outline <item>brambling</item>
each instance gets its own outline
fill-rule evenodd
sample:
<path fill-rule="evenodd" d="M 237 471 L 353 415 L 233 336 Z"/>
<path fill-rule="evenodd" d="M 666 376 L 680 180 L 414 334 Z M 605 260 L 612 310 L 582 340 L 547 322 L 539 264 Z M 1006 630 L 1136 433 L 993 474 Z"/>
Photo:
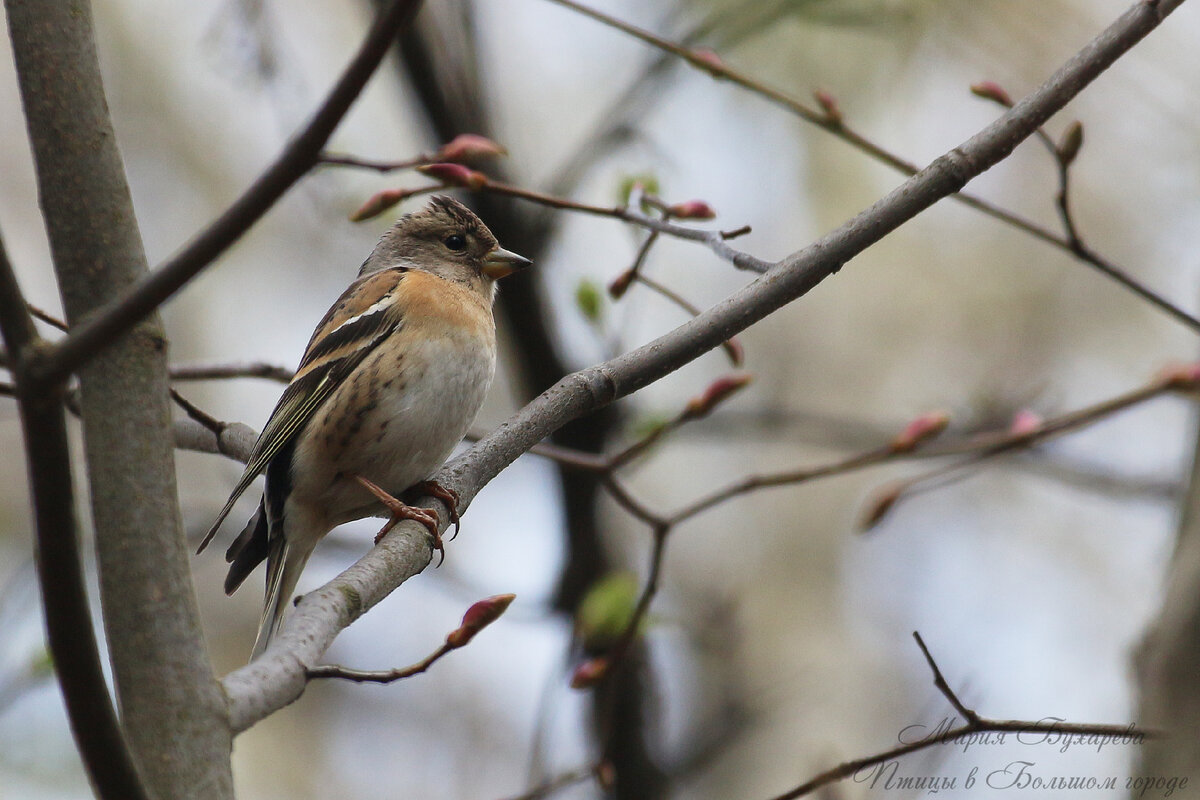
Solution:
<path fill-rule="evenodd" d="M 231 564 L 224 587 L 231 595 L 262 560 L 267 562 L 266 599 L 253 656 L 259 655 L 277 631 L 298 578 L 318 541 L 339 524 L 369 516 L 391 514 L 376 542 L 400 519 L 414 519 L 428 526 L 440 551 L 437 512 L 409 506 L 396 498 L 413 489 L 444 499 L 457 524 L 456 495 L 426 480 L 445 461 L 473 421 L 494 375 L 497 340 L 492 310 L 496 280 L 530 264 L 529 260 L 502 248 L 482 221 L 456 200 L 438 196 L 420 211 L 402 217 L 382 238 L 349 287 L 326 314 L 310 339 L 299 367 L 263 429 L 241 477 L 197 552 L 205 549 L 239 497 L 260 473 L 267 475 L 259 509 L 225 554 Z"/>

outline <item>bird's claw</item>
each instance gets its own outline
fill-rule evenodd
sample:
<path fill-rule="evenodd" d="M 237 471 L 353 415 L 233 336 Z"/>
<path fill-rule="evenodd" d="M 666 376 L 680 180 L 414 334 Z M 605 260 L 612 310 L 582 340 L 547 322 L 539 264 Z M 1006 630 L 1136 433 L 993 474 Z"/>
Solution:
<path fill-rule="evenodd" d="M 461 519 L 457 509 L 459 498 L 458 493 L 441 485 L 435 481 L 427 480 L 414 485 L 409 492 L 414 495 L 428 495 L 442 501 L 449 510 L 450 524 L 454 525 L 454 532 L 450 537 L 451 541 L 458 535 L 461 525 Z"/>
<path fill-rule="evenodd" d="M 438 567 L 444 562 L 445 554 L 442 538 L 439 531 L 440 517 L 436 510 L 410 506 L 396 498 L 371 481 L 361 476 L 355 476 L 355 479 L 377 498 L 392 516 L 375 536 L 374 543 L 378 544 L 397 523 L 404 520 L 410 520 L 418 522 L 425 526 L 432 538 L 432 548 L 440 554 Z M 427 493 L 442 499 L 439 494 Z M 452 517 L 454 521 L 457 517 L 456 511 Z"/>

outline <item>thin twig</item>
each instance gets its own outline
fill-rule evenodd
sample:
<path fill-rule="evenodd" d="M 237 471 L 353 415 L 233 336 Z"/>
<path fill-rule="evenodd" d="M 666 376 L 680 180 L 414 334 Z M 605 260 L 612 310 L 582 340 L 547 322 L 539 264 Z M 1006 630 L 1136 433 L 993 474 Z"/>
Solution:
<path fill-rule="evenodd" d="M 1182 367 L 1175 370 L 1168 369 L 1145 385 L 1092 405 L 1043 422 L 1027 430 L 990 433 L 968 438 L 955 442 L 935 443 L 920 450 L 924 457 L 963 455 L 961 459 L 886 485 L 868 504 L 868 511 L 864 516 L 864 528 L 873 527 L 902 500 L 934 481 L 948 476 L 961 474 L 967 469 L 1009 453 L 1030 448 L 1042 442 L 1095 424 L 1123 411 L 1164 395 L 1200 389 L 1195 368 Z"/>
<path fill-rule="evenodd" d="M 30 314 L 35 318 L 52 326 L 60 331 L 65 332 L 68 330 L 67 324 L 59 318 L 31 304 L 27 304 Z"/>
<path fill-rule="evenodd" d="M 630 223 L 680 239 L 704 244 L 719 257 L 740 269 L 761 274 L 771 269 L 777 263 L 764 260 L 731 246 L 727 242 L 748 232 L 749 226 L 742 226 L 731 231 L 709 230 L 688 227 L 641 213 L 631 206 L 603 206 L 585 203 L 493 180 L 482 172 L 471 170 L 456 170 L 457 176 L 450 180 L 428 187 L 404 190 L 397 194 L 407 197 L 419 192 L 437 191 L 449 188 L 461 188 L 519 199 L 555 209 L 611 218 Z"/>
<path fill-rule="evenodd" d="M 514 594 L 500 594 L 478 601 L 467 610 L 458 628 L 448 634 L 442 646 L 432 654 L 416 664 L 409 667 L 380 671 L 365 671 L 334 665 L 311 667 L 306 670 L 306 679 L 338 678 L 359 682 L 389 683 L 425 672 L 434 663 L 451 651 L 465 647 L 478 633 L 498 619 L 507 609 L 515 598 Z"/>
<path fill-rule="evenodd" d="M 171 399 L 184 410 L 188 417 L 200 424 L 215 435 L 218 441 L 229 425 L 213 417 L 196 406 L 184 397 L 176 390 L 171 387 L 170 392 Z"/>
<path fill-rule="evenodd" d="M 433 163 L 436 159 L 436 154 L 423 154 L 409 159 L 397 161 L 385 161 L 362 158 L 350 155 L 322 152 L 317 161 L 318 165 L 345 166 L 366 169 L 385 174 L 394 171 L 409 169 L 426 164 Z"/>
<path fill-rule="evenodd" d="M 694 317 L 702 313 L 699 308 L 670 288 L 654 279 L 650 278 L 643 273 L 637 272 L 634 280 L 676 305 L 690 315 Z M 730 338 L 722 346 L 731 362 L 735 366 L 741 365 L 744 359 L 742 347 L 736 338 Z"/>
<path fill-rule="evenodd" d="M 997 720 L 983 717 L 963 704 L 949 686 L 933 658 L 918 633 L 914 632 L 914 636 L 934 676 L 935 686 L 968 722 L 937 734 L 869 756 L 845 762 L 816 776 L 786 793 L 777 796 L 772 800 L 789 800 L 810 794 L 820 788 L 860 773 L 865 769 L 889 762 L 902 756 L 934 746 L 953 742 L 965 736 L 986 732 L 1023 734 L 1030 733 L 1062 734 L 1106 738 L 1124 738 L 1140 743 L 1144 738 L 1158 736 L 1159 732 L 1146 730 L 1133 725 L 1067 723 L 1055 720 L 1028 721 L 1012 720 Z"/>
<path fill-rule="evenodd" d="M 752 282 L 694 319 L 628 353 L 566 376 L 433 477 L 438 483 L 459 493 L 461 509 L 467 507 L 483 486 L 530 448 L 564 425 L 651 384 L 812 290 L 855 256 L 995 164 L 1154 29 L 1178 3 L 1167 0 L 1145 0 L 1134 5 L 1088 43 L 1010 111 L 949 151 L 864 211 L 816 241 L 779 261 L 767 277 Z M 404 580 L 420 572 L 432 559 L 427 534 L 417 523 L 406 522 L 346 573 L 304 597 L 281 629 L 277 644 L 248 667 L 234 671 L 221 682 L 230 704 L 230 725 L 240 732 L 298 697 L 304 687 L 303 664 L 316 662 L 340 630 L 367 611 Z"/>
<path fill-rule="evenodd" d="M 765 99 L 808 122 L 829 132 L 873 158 L 908 176 L 917 174 L 918 166 L 899 157 L 847 126 L 842 116 L 814 109 L 788 95 L 726 65 L 710 53 L 681 45 L 573 0 L 549 0 L 633 37 L 662 51 L 673 54 L 716 79 L 728 81 Z M 954 199 L 1071 254 L 1195 331 L 1200 332 L 1200 319 L 1138 281 L 1116 264 L 1067 236 L 1061 236 L 1045 227 L 972 194 L 960 191 L 953 195 Z M 1040 125 L 1033 135 L 1047 137 Z"/>
<path fill-rule="evenodd" d="M 611 472 L 602 477 L 602 483 L 613 499 L 623 508 L 636 518 L 655 528 L 668 527 L 670 523 L 631 495 Z"/>
<path fill-rule="evenodd" d="M 945 679 L 919 632 L 914 631 L 912 635 L 925 658 L 930 669 L 933 674 L 935 687 L 941 692 L 956 710 L 966 719 L 968 723 L 978 725 L 981 721 L 979 715 L 973 710 L 966 707 L 953 691 Z"/>
<path fill-rule="evenodd" d="M 285 384 L 290 382 L 295 372 L 287 367 L 261 362 L 244 363 L 175 365 L 170 367 L 170 378 L 176 381 L 190 381 L 241 378 L 262 378 Z"/>
<path fill-rule="evenodd" d="M 287 191 L 316 164 L 322 149 L 393 43 L 396 33 L 412 20 L 421 0 L 395 0 L 377 17 L 360 48 L 310 121 L 288 144 L 276 160 L 234 203 L 178 253 L 123 292 L 119 298 L 79 324 L 40 365 L 46 380 L 65 378 L 110 342 L 134 326 L 210 264 L 262 217 Z"/>
<path fill-rule="evenodd" d="M 307 668 L 308 679 L 342 679 L 360 683 L 367 682 L 386 684 L 425 672 L 437 661 L 454 649 L 449 644 L 443 644 L 439 649 L 421 661 L 408 667 L 376 671 L 359 670 L 338 665 L 323 665 Z"/>
<path fill-rule="evenodd" d="M 580 768 L 555 777 L 536 787 L 522 794 L 506 798 L 506 800 L 540 800 L 566 788 L 582 782 L 590 778 L 599 780 L 605 766 L 601 764 Z"/>

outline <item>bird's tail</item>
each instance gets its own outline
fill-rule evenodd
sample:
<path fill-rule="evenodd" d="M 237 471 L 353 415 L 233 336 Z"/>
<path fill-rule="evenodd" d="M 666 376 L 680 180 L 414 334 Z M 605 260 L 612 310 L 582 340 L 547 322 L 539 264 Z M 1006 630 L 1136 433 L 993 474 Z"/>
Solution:
<path fill-rule="evenodd" d="M 311 547 L 305 548 L 289 544 L 285 536 L 277 536 L 270 542 L 267 563 L 266 599 L 251 660 L 255 659 L 264 652 L 279 628 L 294 591 L 298 579 L 312 551 Z"/>

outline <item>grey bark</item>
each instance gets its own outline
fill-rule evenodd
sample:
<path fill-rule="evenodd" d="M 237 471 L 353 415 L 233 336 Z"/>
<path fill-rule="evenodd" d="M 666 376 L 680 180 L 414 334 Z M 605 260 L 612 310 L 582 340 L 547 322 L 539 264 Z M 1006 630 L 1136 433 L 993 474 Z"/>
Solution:
<path fill-rule="evenodd" d="M 160 798 L 233 797 L 230 758 L 232 740 L 224 699 L 212 673 L 199 624 L 176 493 L 167 382 L 166 342 L 158 317 L 147 318 L 79 372 L 83 425 L 105 626 L 125 734 L 152 792 Z M 39 195 L 68 320 L 74 325 L 146 272 L 146 262 L 103 91 L 88 3 L 7 0 L 6 7 L 28 127 L 36 163 Z"/>
<path fill-rule="evenodd" d="M 1137 775 L 1188 779 L 1192 796 L 1200 786 L 1200 431 L 1198 427 L 1196 448 L 1189 485 L 1183 498 L 1177 540 L 1159 616 L 1145 637 L 1137 656 L 1137 674 L 1140 690 L 1139 722 L 1144 726 L 1162 731 L 1166 735 L 1147 741 L 1143 746 Z"/>

